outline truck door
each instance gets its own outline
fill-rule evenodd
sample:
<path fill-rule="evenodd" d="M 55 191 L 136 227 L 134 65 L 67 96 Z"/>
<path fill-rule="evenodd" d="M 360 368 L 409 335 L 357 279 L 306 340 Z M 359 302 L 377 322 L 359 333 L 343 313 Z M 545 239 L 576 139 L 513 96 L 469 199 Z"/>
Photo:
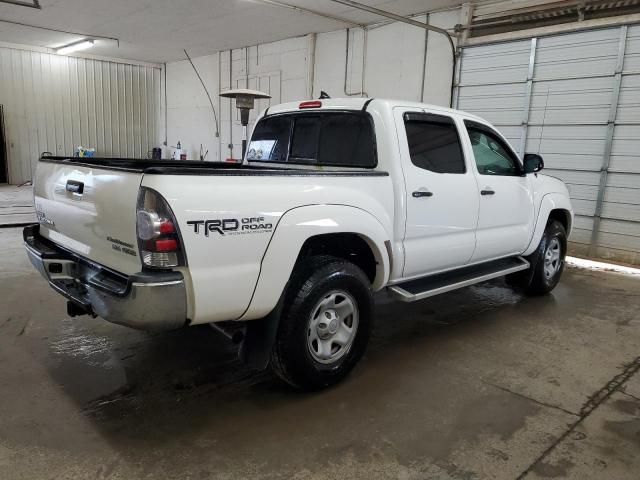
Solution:
<path fill-rule="evenodd" d="M 448 115 L 429 113 L 424 110 L 398 107 L 395 111 L 396 127 L 399 141 L 401 161 L 406 188 L 406 223 L 404 241 L 405 255 L 404 278 L 414 277 L 465 265 L 472 257 L 475 246 L 475 232 L 478 216 L 479 200 L 475 174 L 465 160 L 458 128 L 453 118 Z"/>
<path fill-rule="evenodd" d="M 466 120 L 464 122 L 469 141 L 468 157 L 474 160 L 473 168 L 476 172 L 478 184 L 478 195 L 480 203 L 478 225 L 476 233 L 476 247 L 472 263 L 523 253 L 529 243 L 532 233 L 534 214 L 533 196 L 529 178 L 525 176 L 522 165 L 511 147 L 497 132 L 487 125 Z"/>

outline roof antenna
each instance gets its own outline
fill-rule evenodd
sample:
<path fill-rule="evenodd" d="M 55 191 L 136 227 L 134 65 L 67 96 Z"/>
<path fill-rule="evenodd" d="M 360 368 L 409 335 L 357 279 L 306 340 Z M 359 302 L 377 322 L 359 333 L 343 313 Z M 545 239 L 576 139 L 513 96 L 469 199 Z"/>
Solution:
<path fill-rule="evenodd" d="M 321 91 L 319 99 L 329 99 L 331 98 L 329 94 L 327 92 L 323 91 Z"/>
<path fill-rule="evenodd" d="M 184 49 L 184 52 L 195 72 L 203 87 L 208 98 L 213 112 L 215 123 L 215 127 L 216 131 L 215 136 L 218 137 L 220 136 L 219 132 L 218 121 L 216 111 L 212 100 L 208 90 L 203 80 L 193 62 L 186 49 Z"/>

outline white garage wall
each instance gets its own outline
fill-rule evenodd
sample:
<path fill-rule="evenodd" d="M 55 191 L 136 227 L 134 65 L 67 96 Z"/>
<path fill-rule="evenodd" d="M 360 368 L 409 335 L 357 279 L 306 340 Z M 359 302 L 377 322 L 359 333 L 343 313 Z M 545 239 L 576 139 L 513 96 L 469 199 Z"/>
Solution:
<path fill-rule="evenodd" d="M 193 59 L 211 94 L 218 115 L 220 136 L 216 139 L 214 117 L 205 93 L 188 61 L 167 64 L 167 136 L 169 146 L 175 146 L 179 139 L 190 159 L 199 159 L 201 143 L 204 151 L 209 151 L 207 161 L 217 161 L 241 157 L 242 130 L 236 110 L 228 99 L 219 99 L 218 93 L 229 88 L 257 88 L 273 95 L 271 102 L 262 100 L 253 115 L 270 104 L 319 97 L 321 89 L 334 97 L 361 96 L 362 87 L 369 97 L 394 98 L 448 105 L 450 100 L 453 61 L 448 41 L 439 34 L 401 23 L 392 23 L 368 28 L 365 35 L 361 27 L 301 37 L 229 51 Z M 460 22 L 460 9 L 415 17 L 421 21 L 445 28 L 451 28 Z M 367 50 L 364 60 L 365 74 L 363 80 L 363 50 Z M 347 55 L 347 35 L 349 35 L 349 49 Z"/>
<path fill-rule="evenodd" d="M 168 144 L 174 147 L 180 140 L 183 148 L 189 152 L 189 158 L 198 158 L 201 142 L 204 152 L 209 151 L 207 160 L 218 160 L 218 144 L 215 136 L 216 130 L 215 119 L 206 95 L 189 62 L 185 61 L 167 64 L 166 68 L 167 120 Z M 211 94 L 219 118 L 220 115 L 217 94 L 219 90 L 218 83 L 218 54 L 193 59 L 194 63 Z"/>
<path fill-rule="evenodd" d="M 96 148 L 98 156 L 146 157 L 148 150 L 158 143 L 158 121 L 161 102 L 160 93 L 161 69 L 157 67 L 85 58 L 63 56 L 16 46 L 0 46 L 0 102 L 4 107 L 9 179 L 10 183 L 18 184 L 31 180 L 40 154 L 46 151 L 56 155 L 72 155 L 77 145 Z"/>
<path fill-rule="evenodd" d="M 269 105 L 308 97 L 308 59 L 310 47 L 308 37 L 299 37 L 273 43 L 226 51 L 207 56 L 194 58 L 193 61 L 211 96 L 216 112 L 220 137 L 216 137 L 216 120 L 205 92 L 193 69 L 187 60 L 167 64 L 167 135 L 169 147 L 175 147 L 179 140 L 189 159 L 199 159 L 201 144 L 203 152 L 207 152 L 206 161 L 224 161 L 231 158 L 238 159 L 241 155 L 242 128 L 237 110 L 231 100 L 219 97 L 219 92 L 231 88 L 247 88 L 258 89 L 272 95 L 272 99 L 257 102 L 256 108 L 251 113 L 250 122 L 263 109 Z M 164 155 L 170 155 L 173 148 L 169 148 Z"/>
<path fill-rule="evenodd" d="M 269 100 L 262 100 L 256 103 L 256 107 L 250 114 L 250 130 L 257 113 L 271 105 L 308 97 L 310 37 L 298 37 L 277 42 L 233 50 L 231 56 L 231 70 L 229 66 L 229 52 L 221 52 L 220 57 L 220 82 L 221 90 L 232 88 L 246 88 L 262 90 L 273 97 Z M 241 155 L 242 129 L 238 112 L 235 106 L 235 102 L 228 99 L 221 99 L 221 156 L 223 160 L 232 158 L 239 159 Z M 230 143 L 234 148 L 229 148 Z"/>

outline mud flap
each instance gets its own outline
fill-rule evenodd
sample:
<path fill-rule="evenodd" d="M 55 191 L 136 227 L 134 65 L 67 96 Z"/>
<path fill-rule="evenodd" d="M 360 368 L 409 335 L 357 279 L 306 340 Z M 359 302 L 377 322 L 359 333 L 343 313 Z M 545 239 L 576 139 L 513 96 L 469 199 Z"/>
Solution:
<path fill-rule="evenodd" d="M 519 289 L 525 289 L 531 285 L 539 261 L 541 257 L 541 251 L 543 251 L 544 247 L 541 248 L 542 242 L 533 253 L 528 256 L 523 258 L 529 262 L 530 266 L 528 269 L 508 276 L 512 279 L 510 284 Z"/>
<path fill-rule="evenodd" d="M 284 297 L 283 294 L 275 308 L 265 317 L 259 320 L 248 321 L 247 326 L 246 335 L 239 350 L 239 358 L 247 365 L 251 368 L 258 371 L 266 369 L 269 363 L 272 349 L 276 339 L 278 330 Z"/>

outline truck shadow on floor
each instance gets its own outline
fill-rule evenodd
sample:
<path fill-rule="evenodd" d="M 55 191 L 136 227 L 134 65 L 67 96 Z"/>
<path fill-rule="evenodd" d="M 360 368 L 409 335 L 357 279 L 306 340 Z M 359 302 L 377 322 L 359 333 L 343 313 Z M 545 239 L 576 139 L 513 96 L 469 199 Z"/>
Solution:
<path fill-rule="evenodd" d="M 204 432 L 218 439 L 231 434 L 238 426 L 259 432 L 280 422 L 296 422 L 311 429 L 319 427 L 321 419 L 300 412 L 323 408 L 323 403 L 347 404 L 361 412 L 373 412 L 384 406 L 396 382 L 404 381 L 396 373 L 425 375 L 424 366 L 436 364 L 442 351 L 453 342 L 464 341 L 498 327 L 494 323 L 518 310 L 553 308 L 555 301 L 553 296 L 526 300 L 497 280 L 412 304 L 395 303 L 385 294 L 378 295 L 375 325 L 367 355 L 345 382 L 327 391 L 311 394 L 295 393 L 267 372 L 252 372 L 237 359 L 236 350 L 224 337 L 208 326 L 200 326 L 167 333 L 147 334 L 108 324 L 98 319 L 84 322 L 69 319 L 59 338 L 51 338 L 51 350 L 58 360 L 49 367 L 53 377 L 80 407 L 83 416 L 91 420 L 104 437 L 125 453 L 127 445 L 131 448 L 175 442 Z M 340 419 L 343 414 L 338 410 L 328 415 Z"/>

